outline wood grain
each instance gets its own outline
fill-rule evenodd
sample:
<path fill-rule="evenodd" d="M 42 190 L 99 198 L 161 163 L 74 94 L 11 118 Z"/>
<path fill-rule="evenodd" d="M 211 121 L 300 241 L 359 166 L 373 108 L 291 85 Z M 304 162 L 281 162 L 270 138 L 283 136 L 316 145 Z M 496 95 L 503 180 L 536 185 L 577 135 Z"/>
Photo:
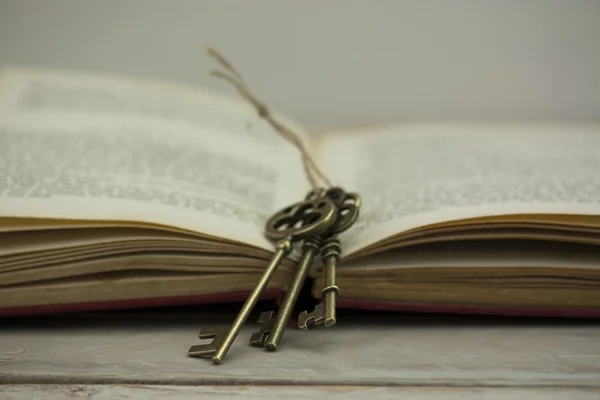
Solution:
<path fill-rule="evenodd" d="M 600 324 L 570 321 L 558 323 L 544 322 L 520 323 L 465 319 L 396 317 L 389 319 L 364 318 L 349 320 L 342 316 L 336 328 L 306 332 L 288 328 L 278 353 L 268 353 L 248 346 L 247 341 L 255 326 L 246 326 L 234 344 L 223 365 L 213 366 L 209 360 L 188 358 L 186 354 L 190 345 L 200 343 L 196 336 L 202 326 L 229 324 L 233 316 L 203 317 L 196 314 L 146 317 L 119 314 L 112 317 L 50 319 L 42 321 L 26 322 L 18 320 L 7 323 L 0 329 L 0 383 L 124 383 L 213 385 L 217 384 L 410 386 L 493 387 L 600 387 Z"/>
<path fill-rule="evenodd" d="M 525 389 L 503 388 L 474 388 L 381 387 L 299 386 L 292 387 L 270 386 L 204 386 L 200 387 L 180 386 L 113 385 L 7 385 L 0 388 L 3 400 L 43 399 L 48 400 L 79 399 L 98 400 L 194 400 L 206 398 L 232 399 L 261 400 L 278 400 L 284 397 L 292 398 L 315 399 L 335 398 L 341 400 L 354 400 L 370 398 L 385 399 L 456 400 L 486 399 L 491 400 L 516 398 L 554 400 L 563 399 L 581 400 L 598 399 L 600 393 L 599 389 L 531 388 Z"/>

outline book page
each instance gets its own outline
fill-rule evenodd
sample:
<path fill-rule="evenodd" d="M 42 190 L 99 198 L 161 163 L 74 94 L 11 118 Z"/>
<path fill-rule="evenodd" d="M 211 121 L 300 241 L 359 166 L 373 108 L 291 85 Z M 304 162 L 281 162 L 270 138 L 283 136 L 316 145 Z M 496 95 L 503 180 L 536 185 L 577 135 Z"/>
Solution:
<path fill-rule="evenodd" d="M 29 69 L 5 69 L 0 76 L 0 217 L 55 218 L 59 219 L 131 221 L 166 225 L 272 249 L 272 245 L 263 238 L 264 224 L 272 212 L 303 197 L 308 188 L 298 150 L 280 138 L 257 114 L 249 104 L 208 92 L 140 79 Z M 303 132 L 298 126 L 294 131 Z"/>
<path fill-rule="evenodd" d="M 325 137 L 319 145 L 318 159 L 325 171 L 335 183 L 361 194 L 363 198 L 362 212 L 359 221 L 344 237 L 345 254 L 351 254 L 363 247 L 397 233 L 431 224 L 470 218 L 518 214 L 567 214 L 600 215 L 600 126 L 559 126 L 413 125 L 415 126 L 375 128 L 367 132 L 335 133 Z"/>

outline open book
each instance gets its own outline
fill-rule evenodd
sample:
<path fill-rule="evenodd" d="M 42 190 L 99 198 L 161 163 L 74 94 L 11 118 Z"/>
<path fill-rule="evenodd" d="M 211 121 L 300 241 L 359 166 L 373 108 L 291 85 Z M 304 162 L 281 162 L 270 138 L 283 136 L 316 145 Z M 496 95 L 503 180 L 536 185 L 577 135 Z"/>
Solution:
<path fill-rule="evenodd" d="M 25 68 L 5 68 L 0 75 L 0 315 L 180 304 L 196 304 L 245 299 L 275 250 L 263 235 L 265 222 L 274 211 L 302 199 L 309 189 L 298 150 L 277 136 L 250 105 L 235 96 L 228 97 L 197 88 L 133 78 Z M 343 256 L 338 271 L 339 307 L 532 315 L 600 316 L 600 125 L 411 124 L 311 135 L 291 121 L 279 118 L 303 138 L 320 167 L 335 184 L 362 195 L 363 205 L 357 225 L 342 235 Z M 294 274 L 295 258 L 291 256 L 279 269 L 262 297 L 275 298 L 285 291 Z M 312 293 L 317 300 L 325 281 L 318 261 L 311 271 Z"/>

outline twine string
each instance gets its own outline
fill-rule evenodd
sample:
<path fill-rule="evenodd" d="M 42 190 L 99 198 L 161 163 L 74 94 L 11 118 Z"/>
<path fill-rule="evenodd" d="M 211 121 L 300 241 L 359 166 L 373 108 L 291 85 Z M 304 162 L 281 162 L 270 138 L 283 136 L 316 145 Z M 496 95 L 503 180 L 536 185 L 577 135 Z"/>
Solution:
<path fill-rule="evenodd" d="M 244 99 L 254 106 L 260 118 L 264 120 L 274 129 L 277 134 L 297 148 L 301 154 L 304 172 L 312 188 L 315 189 L 319 187 L 319 179 L 326 187 L 332 187 L 331 183 L 318 167 L 310 154 L 306 149 L 300 137 L 294 132 L 275 119 L 271 113 L 267 105 L 260 101 L 253 93 L 240 72 L 214 48 L 208 48 L 207 53 L 212 57 L 227 71 L 211 70 L 210 75 L 229 82 Z"/>

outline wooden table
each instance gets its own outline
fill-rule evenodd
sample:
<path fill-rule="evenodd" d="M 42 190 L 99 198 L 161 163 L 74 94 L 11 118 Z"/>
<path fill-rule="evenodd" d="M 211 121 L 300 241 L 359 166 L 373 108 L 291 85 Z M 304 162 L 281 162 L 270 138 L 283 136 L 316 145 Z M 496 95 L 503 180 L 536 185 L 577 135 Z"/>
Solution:
<path fill-rule="evenodd" d="M 190 345 L 199 343 L 197 335 L 201 326 L 228 325 L 233 315 L 201 315 L 197 313 L 125 313 L 76 315 L 41 319 L 16 319 L 3 322 L 0 333 L 0 399 L 138 399 L 196 399 L 211 395 L 219 398 L 278 399 L 283 397 L 360 399 L 364 398 L 417 399 L 503 399 L 507 398 L 544 399 L 600 399 L 600 323 L 591 321 L 521 320 L 427 316 L 343 316 L 335 328 L 305 332 L 290 328 L 286 332 L 279 352 L 269 353 L 247 346 L 247 340 L 256 326 L 249 325 L 244 328 L 222 365 L 214 366 L 209 360 L 188 358 L 186 353 Z"/>

